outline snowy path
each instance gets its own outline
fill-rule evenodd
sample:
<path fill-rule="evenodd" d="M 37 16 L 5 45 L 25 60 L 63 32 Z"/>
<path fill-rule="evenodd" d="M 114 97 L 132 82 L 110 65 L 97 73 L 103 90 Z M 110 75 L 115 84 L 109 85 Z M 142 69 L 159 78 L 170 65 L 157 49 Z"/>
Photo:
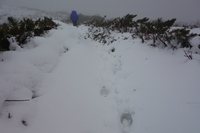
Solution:
<path fill-rule="evenodd" d="M 109 103 L 105 101 L 105 98 L 100 95 L 100 90 L 97 84 L 98 79 L 100 70 L 102 65 L 102 61 L 93 48 L 80 43 L 81 44 L 74 45 L 69 51 L 62 55 L 60 61 L 52 73 L 48 75 L 42 87 L 45 88 L 47 93 L 37 99 L 38 103 L 38 112 L 30 131 L 45 133 L 50 131 L 53 133 L 67 133 L 65 132 L 79 133 L 100 132 L 98 133 L 106 132 L 103 126 L 104 119 L 108 115 L 109 109 Z"/>

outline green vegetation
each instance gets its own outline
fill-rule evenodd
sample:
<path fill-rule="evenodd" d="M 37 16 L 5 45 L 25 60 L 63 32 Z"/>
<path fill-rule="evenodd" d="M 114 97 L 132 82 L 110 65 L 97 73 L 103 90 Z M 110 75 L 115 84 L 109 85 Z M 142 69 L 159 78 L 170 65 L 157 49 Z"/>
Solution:
<path fill-rule="evenodd" d="M 58 26 L 55 22 L 53 22 L 51 18 L 44 17 L 44 19 L 39 19 L 35 21 L 34 21 L 30 19 L 29 18 L 18 21 L 15 19 L 11 17 L 8 17 L 8 23 L 3 23 L 5 24 L 0 25 L 0 51 L 5 51 L 10 50 L 10 43 L 15 42 L 21 47 L 30 40 L 30 38 L 34 37 L 35 36 L 40 36 L 48 32 L 50 29 L 55 28 Z"/>
<path fill-rule="evenodd" d="M 176 20 L 176 19 L 167 20 L 167 21 L 162 20 L 162 18 L 158 18 L 158 19 L 153 21 L 149 21 L 149 18 L 146 17 L 135 21 L 133 19 L 138 15 L 134 15 L 128 14 L 121 18 L 116 18 L 112 20 L 106 20 L 105 17 L 100 20 L 95 19 L 84 24 L 89 27 L 88 32 L 85 37 L 86 38 L 90 38 L 94 40 L 98 41 L 104 44 L 108 44 L 112 43 L 117 40 L 112 36 L 111 32 L 114 31 L 120 33 L 127 33 L 127 32 L 131 33 L 133 38 L 137 37 L 141 39 L 142 43 L 143 43 L 148 40 L 148 41 L 152 40 L 151 46 L 156 46 L 169 47 L 173 49 L 173 50 L 177 48 L 178 47 L 184 48 L 185 47 L 190 48 L 193 46 L 190 44 L 190 40 L 194 37 L 198 35 L 196 34 L 190 33 L 190 30 L 186 29 L 185 27 L 177 29 L 172 30 L 172 26 L 173 26 Z M 128 38 L 123 38 L 126 39 Z"/>
<path fill-rule="evenodd" d="M 167 20 L 165 21 L 161 19 L 163 18 L 159 18 L 153 21 L 149 21 L 149 18 L 145 17 L 141 19 L 133 20 L 138 16 L 136 15 L 128 14 L 120 18 L 120 17 L 108 20 L 106 16 L 102 17 L 98 15 L 89 16 L 81 14 L 79 14 L 79 22 L 88 26 L 88 31 L 85 36 L 85 39 L 90 38 L 96 41 L 98 41 L 104 44 L 110 44 L 118 40 L 111 32 L 126 33 L 130 33 L 133 39 L 136 38 L 140 38 L 142 43 L 149 42 L 151 46 L 155 46 L 168 47 L 172 48 L 173 50 L 180 47 L 183 48 L 191 48 L 190 40 L 197 35 L 190 32 L 191 27 L 173 28 L 175 24 L 176 19 Z M 34 21 L 28 18 L 23 18 L 25 19 L 19 21 L 11 17 L 8 17 L 8 23 L 0 24 L 0 51 L 5 51 L 10 50 L 10 44 L 14 42 L 21 47 L 25 44 L 32 38 L 35 36 L 40 36 L 46 33 L 53 28 L 55 28 L 59 25 L 53 22 L 51 18 L 44 17 L 43 19 L 39 18 L 38 20 Z M 128 39 L 127 37 L 123 37 L 124 40 Z"/>

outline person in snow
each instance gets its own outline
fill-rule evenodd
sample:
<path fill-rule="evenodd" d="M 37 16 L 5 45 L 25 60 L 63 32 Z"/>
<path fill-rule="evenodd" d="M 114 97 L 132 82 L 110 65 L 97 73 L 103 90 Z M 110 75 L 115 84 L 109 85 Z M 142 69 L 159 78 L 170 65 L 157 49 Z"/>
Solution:
<path fill-rule="evenodd" d="M 76 11 L 73 10 L 71 13 L 70 18 L 73 24 L 73 26 L 77 26 L 78 21 L 79 17 Z"/>

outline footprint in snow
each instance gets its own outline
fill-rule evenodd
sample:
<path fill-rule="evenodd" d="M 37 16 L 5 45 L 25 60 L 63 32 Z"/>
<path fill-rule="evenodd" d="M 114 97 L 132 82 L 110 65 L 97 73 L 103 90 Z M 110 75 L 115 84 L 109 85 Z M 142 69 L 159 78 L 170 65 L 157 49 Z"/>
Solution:
<path fill-rule="evenodd" d="M 125 112 L 121 114 L 120 122 L 121 122 L 120 128 L 122 132 L 123 133 L 130 133 L 131 132 L 131 128 L 133 125 L 133 121 L 132 114 L 129 112 Z"/>
<path fill-rule="evenodd" d="M 133 122 L 132 115 L 129 113 L 123 113 L 121 116 L 121 123 L 125 126 L 131 127 L 129 126 L 131 126 Z"/>
<path fill-rule="evenodd" d="M 103 86 L 100 91 L 100 94 L 105 97 L 110 93 L 108 89 L 107 90 L 105 86 Z"/>

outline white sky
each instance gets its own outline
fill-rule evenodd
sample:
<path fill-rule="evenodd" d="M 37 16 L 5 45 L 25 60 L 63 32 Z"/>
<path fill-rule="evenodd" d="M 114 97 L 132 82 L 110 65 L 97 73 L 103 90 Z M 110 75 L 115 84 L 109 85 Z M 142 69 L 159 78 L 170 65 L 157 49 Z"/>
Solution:
<path fill-rule="evenodd" d="M 93 15 L 97 14 L 102 16 L 107 15 L 108 18 L 115 17 L 121 17 L 129 13 L 130 14 L 137 14 L 138 18 L 147 17 L 151 19 L 156 19 L 160 17 L 164 19 L 166 19 L 177 18 L 177 22 L 178 21 L 190 22 L 200 20 L 200 7 L 199 9 L 200 4 L 200 0 L 13 0 L 0 0 L 0 5 L 15 6 L 22 6 L 34 8 L 51 11 L 57 11 L 61 10 L 71 12 L 71 10 L 75 10 L 79 13 L 87 14 L 89 15 Z"/>

